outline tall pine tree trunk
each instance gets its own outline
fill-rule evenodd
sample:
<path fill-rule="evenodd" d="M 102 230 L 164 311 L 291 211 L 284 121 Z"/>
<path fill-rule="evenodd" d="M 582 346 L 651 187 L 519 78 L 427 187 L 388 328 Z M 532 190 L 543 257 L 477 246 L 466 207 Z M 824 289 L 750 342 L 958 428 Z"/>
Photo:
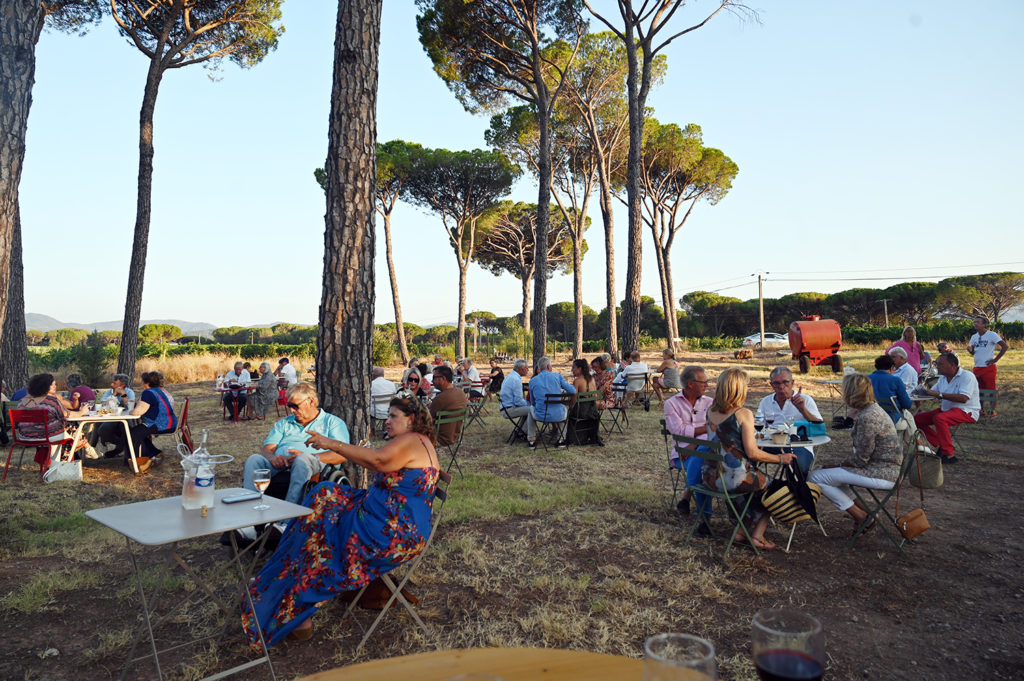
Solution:
<path fill-rule="evenodd" d="M 637 59 L 637 49 L 628 47 L 634 43 L 633 27 L 629 25 L 626 32 L 627 46 L 626 52 L 628 68 L 627 81 L 627 93 L 629 128 L 629 145 L 627 161 L 626 191 L 627 197 L 627 260 L 626 285 L 623 309 L 623 353 L 639 350 L 639 330 L 641 297 L 642 255 L 641 167 L 641 151 L 644 122 L 643 104 L 640 100 L 639 65 Z"/>
<path fill-rule="evenodd" d="M 538 208 L 534 239 L 534 280 L 532 365 L 546 353 L 547 327 L 546 292 L 548 269 L 548 241 L 550 210 L 551 156 L 550 127 L 550 109 L 546 89 L 539 71 L 539 66 L 535 66 L 535 81 L 537 85 L 537 101 L 539 136 L 538 175 Z M 535 63 L 540 64 L 539 52 L 535 56 Z"/>
<path fill-rule="evenodd" d="M 582 221 L 578 234 L 573 240 L 573 280 L 575 315 L 575 331 L 573 345 L 573 358 L 581 358 L 583 353 L 583 309 L 584 311 L 582 292 Z M 585 213 L 579 218 L 585 222 Z"/>
<path fill-rule="evenodd" d="M 386 252 L 386 257 L 390 280 L 396 323 L 396 332 L 403 364 L 407 365 L 410 359 L 403 323 L 396 273 L 393 260 L 391 234 L 391 216 L 388 212 L 384 216 L 384 225 Z"/>
<path fill-rule="evenodd" d="M 23 167 L 27 127 L 35 69 L 35 51 L 44 23 L 44 15 L 41 0 L 4 0 L 0 7 L 0 327 L 4 327 L 9 300 L 10 278 L 12 274 L 12 249 L 16 222 L 18 218 L 18 193 Z"/>
<path fill-rule="evenodd" d="M 327 203 L 323 287 L 319 319 L 317 353 L 317 387 L 322 408 L 345 419 L 354 441 L 369 435 L 370 382 L 374 303 L 374 220 L 376 144 L 376 116 L 381 0 L 340 0 L 338 8 L 327 161 Z M 346 463 L 350 479 L 359 484 L 365 482 L 364 469 Z"/>
<path fill-rule="evenodd" d="M 674 334 L 672 323 L 669 313 L 670 302 L 667 280 L 667 266 L 665 260 L 666 255 L 661 246 L 654 224 L 650 225 L 652 237 L 655 247 L 656 261 L 659 274 L 659 282 L 661 291 L 663 307 L 665 312 L 665 328 L 666 338 L 669 348 L 674 350 L 674 346 L 673 342 Z M 656 212 L 653 219 L 656 220 L 660 217 Z"/>
<path fill-rule="evenodd" d="M 11 246 L 9 288 L 6 317 L 3 323 L 2 342 L 0 346 L 0 376 L 6 382 L 9 389 L 8 395 L 19 388 L 27 385 L 29 373 L 27 352 L 24 298 L 24 273 L 22 253 L 22 243 L 20 217 L 20 212 L 16 207 L 13 238 Z"/>
<path fill-rule="evenodd" d="M 522 293 L 522 304 L 523 326 L 525 332 L 529 333 L 531 329 L 531 320 L 530 316 L 531 310 L 530 287 L 532 283 L 532 277 L 534 270 L 527 270 L 521 279 Z"/>
<path fill-rule="evenodd" d="M 469 258 L 460 259 L 459 266 L 459 289 L 456 352 L 457 358 L 462 358 L 466 356 L 465 351 L 465 334 L 466 328 L 465 317 L 467 296 L 466 293 Z"/>
<path fill-rule="evenodd" d="M 607 332 L 608 336 L 608 351 L 612 353 L 618 353 L 617 306 L 615 282 L 614 222 L 610 181 L 607 177 L 607 170 L 599 159 L 599 182 L 600 188 L 599 201 L 604 229 L 604 236 L 606 260 L 606 304 L 608 312 Z"/>
<path fill-rule="evenodd" d="M 118 373 L 134 376 L 139 338 L 138 337 L 152 207 L 152 187 L 154 148 L 153 123 L 156 101 L 164 70 L 160 60 L 160 48 L 150 63 L 140 115 L 138 186 L 137 191 L 137 210 L 132 251 L 128 274 L 127 291 L 120 350 L 117 368 Z"/>
<path fill-rule="evenodd" d="M 665 248 L 663 252 L 662 259 L 664 266 L 664 275 L 666 292 L 665 305 L 665 310 L 666 318 L 670 320 L 670 335 L 668 341 L 668 346 L 674 353 L 676 349 L 676 343 L 675 339 L 679 337 L 678 318 L 676 311 L 676 302 L 674 294 L 674 289 L 672 280 L 669 248 Z"/>

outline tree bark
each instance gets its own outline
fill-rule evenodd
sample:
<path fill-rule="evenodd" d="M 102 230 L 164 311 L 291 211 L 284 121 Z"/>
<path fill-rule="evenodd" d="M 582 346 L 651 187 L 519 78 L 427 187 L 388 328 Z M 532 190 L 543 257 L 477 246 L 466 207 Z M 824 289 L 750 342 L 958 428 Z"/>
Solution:
<path fill-rule="evenodd" d="M 528 270 L 521 279 L 522 291 L 522 304 L 523 326 L 525 332 L 529 333 L 531 329 L 531 320 L 530 316 L 531 312 L 530 284 L 532 283 L 532 277 L 535 270 Z"/>
<path fill-rule="evenodd" d="M 40 0 L 4 0 L 0 12 L 0 327 L 4 327 L 9 300 L 10 278 L 12 274 L 12 248 L 18 213 L 18 194 L 24 159 L 27 127 L 35 69 L 35 51 L 43 26 L 45 17 Z"/>
<path fill-rule="evenodd" d="M 317 341 L 317 388 L 322 408 L 345 419 L 354 442 L 369 434 L 371 353 L 374 305 L 374 228 L 376 160 L 376 119 L 381 0 L 340 0 L 337 17 L 334 67 L 329 126 L 329 148 L 325 167 L 327 175 L 324 275 Z M 351 481 L 360 485 L 365 483 L 365 469 L 346 464 Z"/>
<path fill-rule="evenodd" d="M 626 28 L 626 51 L 628 68 L 627 81 L 627 92 L 629 127 L 629 143 L 626 185 L 628 215 L 627 222 L 627 258 L 626 287 L 623 308 L 623 354 L 639 349 L 639 331 L 641 296 L 642 256 L 642 220 L 640 175 L 641 161 L 641 151 L 644 123 L 644 103 L 641 98 L 643 93 L 638 80 L 640 66 L 637 61 L 637 51 L 634 47 L 634 28 L 630 23 Z"/>
<path fill-rule="evenodd" d="M 467 297 L 466 292 L 469 258 L 460 259 L 459 268 L 459 289 L 456 352 L 457 358 L 462 358 L 466 356 L 465 349 L 465 334 L 466 328 L 465 317 Z"/>
<path fill-rule="evenodd" d="M 20 215 L 20 211 L 16 208 L 10 259 L 9 291 L 6 316 L 3 324 L 2 343 L 0 347 L 0 376 L 6 382 L 10 392 L 27 385 L 29 374 L 27 350 L 23 281 L 24 277 Z"/>
<path fill-rule="evenodd" d="M 551 157 L 550 122 L 550 103 L 543 77 L 540 71 L 540 59 L 539 46 L 534 45 L 534 65 L 539 135 L 538 172 L 538 208 L 534 240 L 534 280 L 532 365 L 546 353 L 547 327 L 546 292 L 548 269 L 548 241 L 550 209 Z"/>
<path fill-rule="evenodd" d="M 617 306 L 615 282 L 614 222 L 610 179 L 607 175 L 608 171 L 603 159 L 598 159 L 598 176 L 600 188 L 599 201 L 604 229 L 604 236 L 606 260 L 606 304 L 608 312 L 607 330 L 608 334 L 608 352 L 613 353 L 618 353 Z"/>
<path fill-rule="evenodd" d="M 383 215 L 386 251 L 386 257 L 391 287 L 396 323 L 396 332 L 403 364 L 407 365 L 410 360 L 410 356 L 404 330 L 396 273 L 393 260 L 391 233 L 391 217 L 389 212 Z"/>
<path fill-rule="evenodd" d="M 669 309 L 670 301 L 668 292 L 666 262 L 665 263 L 666 254 L 660 246 L 658 236 L 653 222 L 660 217 L 656 214 L 652 217 L 651 232 L 655 247 L 656 261 L 659 274 L 659 282 L 661 291 L 663 306 L 665 313 L 665 330 L 668 347 L 674 350 L 674 345 L 672 341 L 674 337 L 672 323 L 668 313 Z"/>
<path fill-rule="evenodd" d="M 149 66 L 140 115 L 138 186 L 137 191 L 137 210 L 132 251 L 128 274 L 127 292 L 117 372 L 134 376 L 139 339 L 138 337 L 152 207 L 152 188 L 154 151 L 153 122 L 156 102 L 164 70 L 158 50 Z"/>
<path fill-rule="evenodd" d="M 667 293 L 665 309 L 666 317 L 671 320 L 671 325 L 670 329 L 671 333 L 668 346 L 674 353 L 677 349 L 675 339 L 679 336 L 678 321 L 671 271 L 671 266 L 668 248 L 663 253 L 665 285 Z"/>

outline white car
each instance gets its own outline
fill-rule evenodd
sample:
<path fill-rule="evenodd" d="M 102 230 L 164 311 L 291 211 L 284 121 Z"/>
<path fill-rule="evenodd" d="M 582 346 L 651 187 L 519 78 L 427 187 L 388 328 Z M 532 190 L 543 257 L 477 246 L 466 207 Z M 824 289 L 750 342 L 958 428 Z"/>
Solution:
<path fill-rule="evenodd" d="M 789 348 L 789 343 L 788 333 L 782 334 L 766 332 L 764 335 L 764 348 Z M 757 348 L 761 347 L 761 340 L 760 333 L 756 333 L 742 339 L 742 345 L 745 347 L 752 347 Z"/>

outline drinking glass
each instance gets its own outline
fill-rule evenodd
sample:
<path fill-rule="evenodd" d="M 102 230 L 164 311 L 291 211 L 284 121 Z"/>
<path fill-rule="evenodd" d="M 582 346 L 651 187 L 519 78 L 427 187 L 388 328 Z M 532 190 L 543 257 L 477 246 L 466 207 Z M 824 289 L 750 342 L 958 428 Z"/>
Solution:
<path fill-rule="evenodd" d="M 645 654 L 643 666 L 643 681 L 716 681 L 718 677 L 714 646 L 708 640 L 687 634 L 675 633 L 663 633 L 648 638 L 645 643 Z"/>
<path fill-rule="evenodd" d="M 253 481 L 254 485 L 260 494 L 259 504 L 253 507 L 253 510 L 267 510 L 271 507 L 264 503 L 263 496 L 264 492 L 270 484 L 271 472 L 270 468 L 255 469 Z"/>
<path fill-rule="evenodd" d="M 772 609 L 759 611 L 753 618 L 752 642 L 754 662 L 760 681 L 821 681 L 824 669 L 824 637 L 822 625 L 815 617 L 799 611 L 788 609 Z"/>
<path fill-rule="evenodd" d="M 756 433 L 760 435 L 763 428 L 765 424 L 765 417 L 760 414 L 756 414 L 754 420 L 754 425 Z"/>

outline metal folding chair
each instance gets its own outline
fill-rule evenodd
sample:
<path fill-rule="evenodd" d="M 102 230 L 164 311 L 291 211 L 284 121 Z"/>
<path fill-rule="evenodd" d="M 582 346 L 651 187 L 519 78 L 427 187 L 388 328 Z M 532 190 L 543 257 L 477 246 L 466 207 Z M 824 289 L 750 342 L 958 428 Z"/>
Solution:
<path fill-rule="evenodd" d="M 898 493 L 900 485 L 907 476 L 911 465 L 916 464 L 916 458 L 919 454 L 917 448 L 919 441 L 916 437 L 905 447 L 903 461 L 895 484 L 889 490 L 878 490 L 871 488 L 861 488 L 855 485 L 849 485 L 856 498 L 865 508 L 867 512 L 867 518 L 858 528 L 844 547 L 844 551 L 853 546 L 856 540 L 873 521 L 897 548 L 902 554 L 903 546 L 907 542 L 898 532 L 896 526 L 896 518 L 888 509 L 886 505 L 891 498 Z M 862 494 L 860 490 L 866 491 L 867 495 Z"/>
<path fill-rule="evenodd" d="M 468 414 L 467 420 L 464 428 L 467 428 L 475 422 L 481 429 L 485 429 L 483 416 L 488 413 L 485 406 L 489 395 L 485 390 L 486 385 L 486 381 L 471 382 L 462 383 L 462 387 L 467 396 Z M 476 397 L 472 395 L 472 390 L 481 393 L 482 397 Z"/>
<path fill-rule="evenodd" d="M 174 435 L 176 444 L 184 444 L 188 447 L 190 451 L 194 450 L 193 440 L 188 422 L 188 410 L 190 398 L 186 397 L 178 419 L 178 428 Z"/>
<path fill-rule="evenodd" d="M 979 389 L 979 396 L 981 407 L 978 419 L 975 423 L 957 424 L 951 427 L 951 432 L 955 445 L 956 450 L 964 456 L 974 456 L 982 454 L 980 445 L 977 441 L 977 436 L 981 434 L 981 429 L 987 426 L 997 414 L 996 409 L 998 398 L 998 390 L 990 389 Z M 971 444 L 976 446 L 967 446 L 967 437 L 961 437 L 960 428 L 967 427 L 966 433 L 971 434 Z"/>
<path fill-rule="evenodd" d="M 546 453 L 548 449 L 548 440 L 552 435 L 556 438 L 555 442 L 556 446 L 567 446 L 565 435 L 565 428 L 566 420 L 560 421 L 542 421 L 537 419 L 537 441 L 541 443 Z M 545 414 L 550 406 L 560 404 L 568 406 L 574 396 L 570 394 L 560 393 L 546 394 L 544 395 Z"/>
<path fill-rule="evenodd" d="M 611 424 L 601 420 L 608 434 L 613 434 L 617 429 L 620 434 L 624 434 L 623 426 L 629 427 L 629 421 L 627 411 L 624 403 L 626 393 L 625 388 L 625 384 L 613 384 L 613 405 L 605 408 L 605 410 L 611 417 Z"/>
<path fill-rule="evenodd" d="M 62 440 L 51 441 L 51 435 L 48 429 L 48 411 L 41 408 L 31 408 L 27 409 L 10 409 L 9 414 L 11 421 L 13 438 L 10 447 L 4 470 L 3 476 L 0 481 L 6 481 L 14 447 L 22 447 L 18 467 L 20 468 L 24 455 L 25 448 L 35 448 L 37 452 L 35 459 L 40 466 L 40 475 L 44 474 L 50 458 L 51 447 L 64 445 L 73 441 L 72 437 L 67 437 Z M 22 437 L 18 431 L 18 424 L 33 424 L 42 425 L 44 436 L 38 439 Z"/>
<path fill-rule="evenodd" d="M 381 418 L 376 415 L 382 407 L 386 415 L 390 402 L 394 397 L 394 395 L 379 395 L 371 397 L 371 408 L 370 412 L 371 422 L 371 435 L 380 435 L 382 438 L 385 433 L 384 428 L 387 417 Z"/>
<path fill-rule="evenodd" d="M 364 628 L 355 613 L 355 609 L 368 586 L 362 587 L 350 603 L 342 617 L 351 616 L 364 634 L 355 651 L 361 649 L 396 600 L 406 609 L 427 637 L 432 638 L 433 634 L 430 628 L 424 623 L 402 591 L 429 550 L 437 530 L 448 495 L 448 490 L 451 480 L 450 474 L 439 470 L 439 478 L 435 492 L 430 532 L 423 550 L 412 559 L 397 585 L 393 578 L 394 572 L 382 575 L 380 579 L 390 592 L 391 596 L 368 628 Z"/>
<path fill-rule="evenodd" d="M 685 475 L 682 464 L 682 456 L 672 459 L 672 453 L 676 451 L 675 444 L 672 433 L 667 430 L 665 418 L 658 421 L 661 425 L 661 432 L 665 441 L 667 462 L 670 481 L 672 492 L 672 496 L 669 508 L 671 510 L 675 509 L 677 501 L 677 497 L 685 488 Z"/>
<path fill-rule="evenodd" d="M 505 443 L 512 444 L 518 439 L 527 440 L 528 438 L 524 425 L 527 418 L 526 414 L 516 417 L 509 415 L 505 407 L 500 407 L 500 411 L 504 418 L 512 422 L 514 428 L 506 438 Z"/>
<path fill-rule="evenodd" d="M 703 494 L 705 498 L 702 504 L 698 504 L 695 519 L 688 532 L 684 546 L 688 546 L 699 524 L 704 522 L 714 537 L 714 532 L 704 516 L 704 504 L 712 503 L 715 498 L 725 503 L 730 519 L 735 526 L 743 532 L 751 549 L 758 555 L 761 555 L 743 521 L 754 495 L 750 493 L 730 492 L 708 487 L 702 483 L 690 487 L 695 494 Z M 719 480 L 724 480 L 724 458 L 720 442 L 680 436 L 672 434 L 677 448 L 687 448 L 689 456 L 698 457 L 717 466 Z M 730 537 L 722 558 L 726 559 L 735 541 L 736 531 L 731 525 L 729 531 Z"/>
<path fill-rule="evenodd" d="M 451 423 L 460 423 L 459 434 L 458 440 L 452 443 L 442 445 L 438 439 L 439 447 L 444 446 L 452 457 L 444 471 L 449 472 L 453 464 L 459 472 L 460 478 L 464 476 L 457 459 L 457 455 L 466 431 L 465 423 L 468 413 L 468 407 L 464 407 L 456 410 L 444 410 L 438 412 L 435 421 L 435 435 L 440 434 L 440 426 Z"/>
<path fill-rule="evenodd" d="M 577 394 L 575 403 L 577 411 L 581 405 L 594 404 L 597 415 L 597 422 L 594 426 L 596 436 L 600 437 L 601 425 L 601 410 L 596 408 L 596 403 L 601 399 L 602 395 L 600 390 L 582 392 Z M 569 431 L 569 427 L 577 428 L 581 420 L 572 414 L 579 412 L 569 408 L 567 415 L 565 434 L 565 438 L 568 445 Z"/>

